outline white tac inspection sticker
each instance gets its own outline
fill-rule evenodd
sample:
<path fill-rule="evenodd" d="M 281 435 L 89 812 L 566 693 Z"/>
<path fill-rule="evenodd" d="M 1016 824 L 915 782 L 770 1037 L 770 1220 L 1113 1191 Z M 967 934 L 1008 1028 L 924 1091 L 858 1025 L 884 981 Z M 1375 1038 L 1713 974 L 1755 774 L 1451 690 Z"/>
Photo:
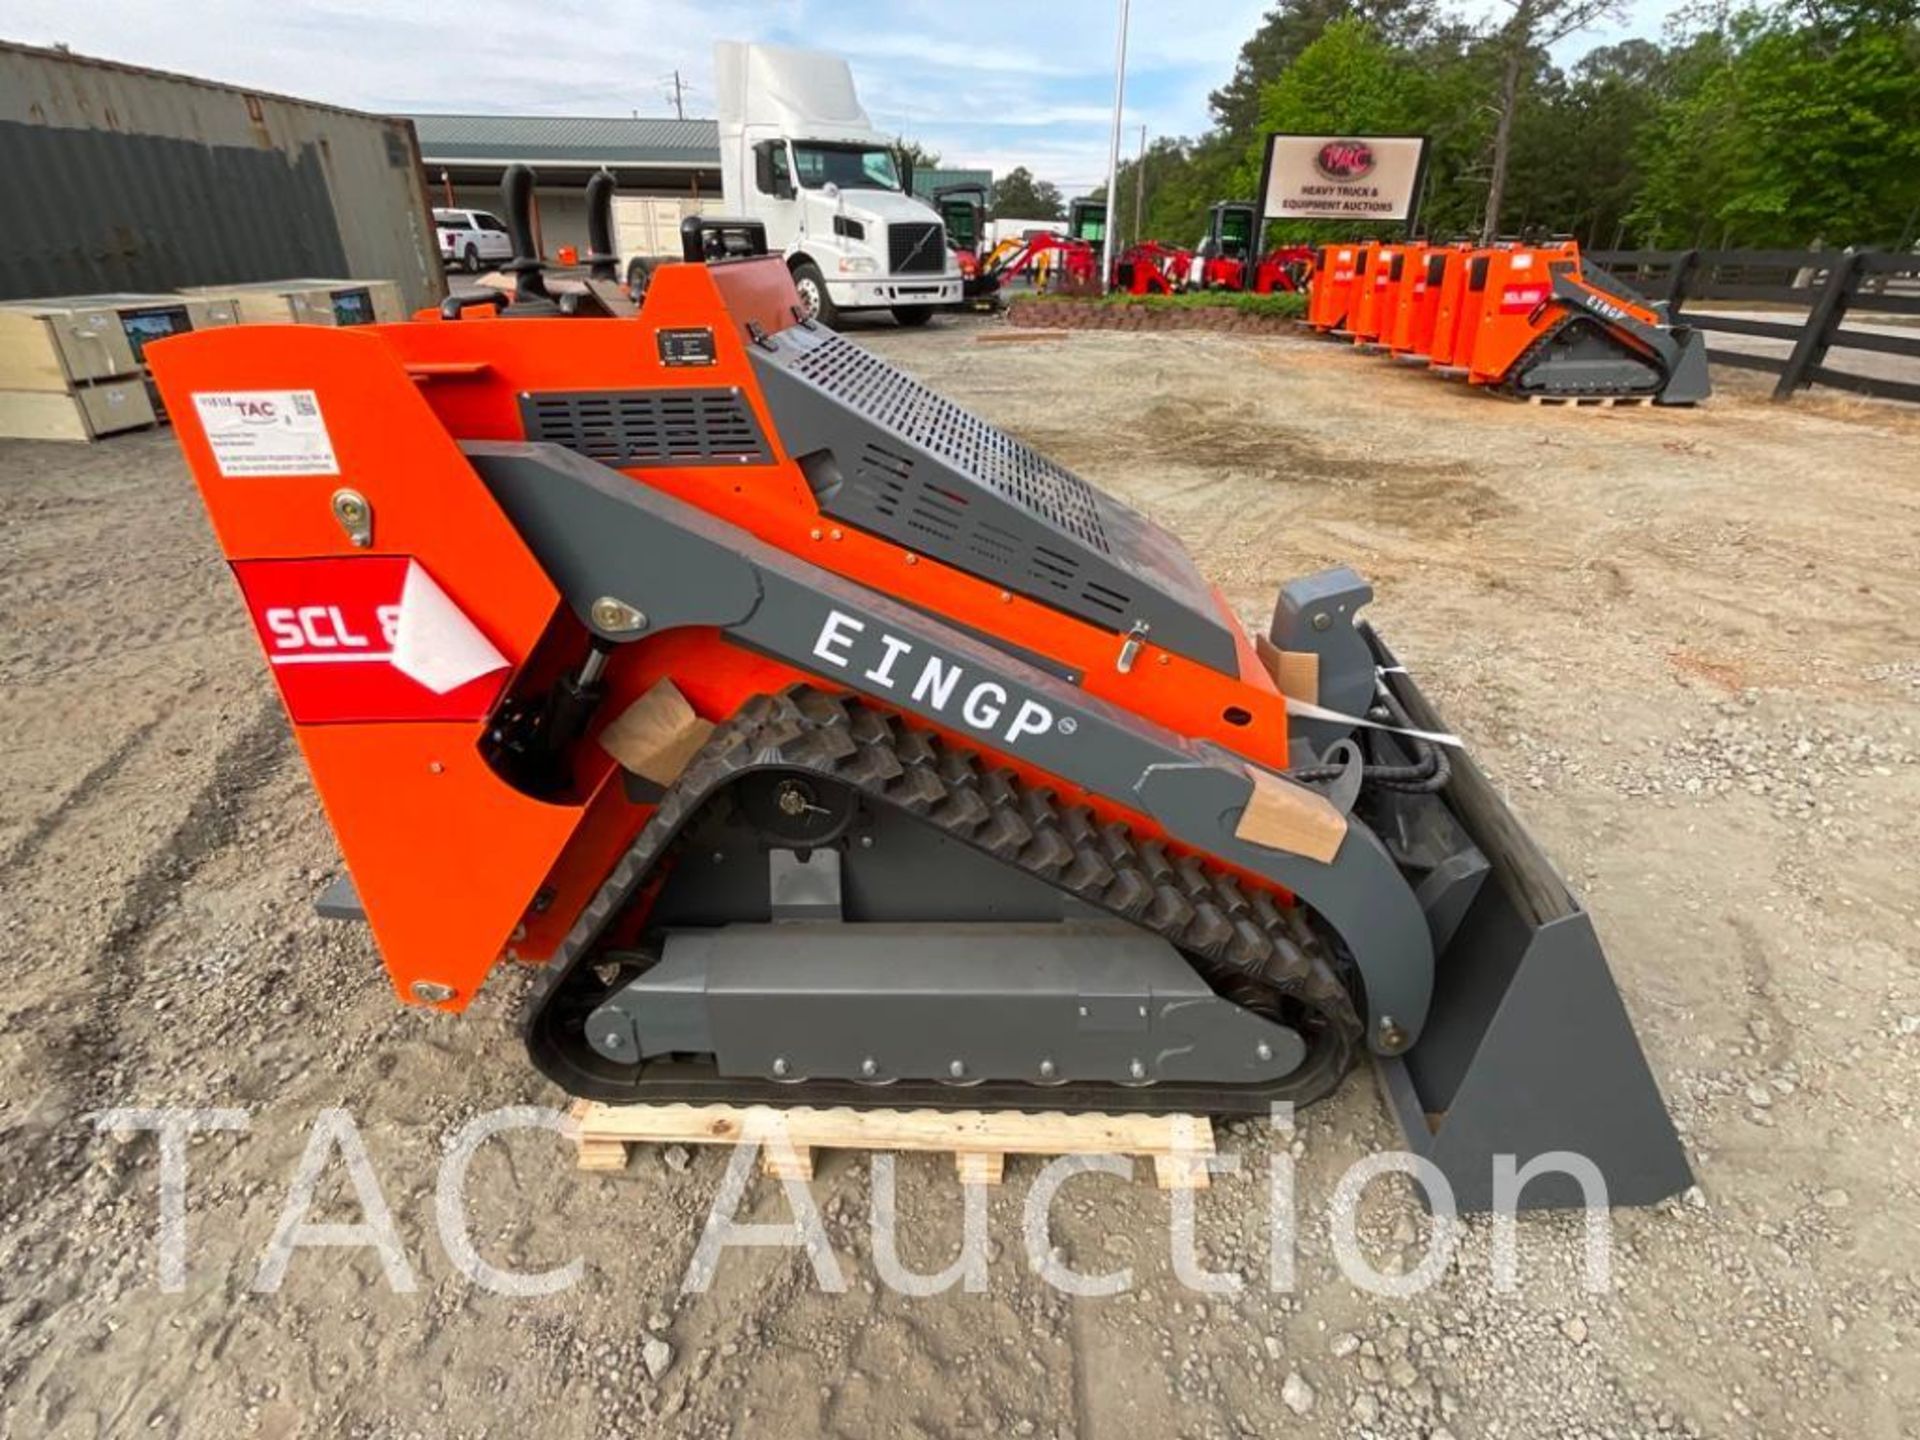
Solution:
<path fill-rule="evenodd" d="M 260 391 L 194 393 L 198 415 L 222 476 L 232 478 L 274 476 L 339 475 L 340 471 L 315 391 L 264 390 Z"/>

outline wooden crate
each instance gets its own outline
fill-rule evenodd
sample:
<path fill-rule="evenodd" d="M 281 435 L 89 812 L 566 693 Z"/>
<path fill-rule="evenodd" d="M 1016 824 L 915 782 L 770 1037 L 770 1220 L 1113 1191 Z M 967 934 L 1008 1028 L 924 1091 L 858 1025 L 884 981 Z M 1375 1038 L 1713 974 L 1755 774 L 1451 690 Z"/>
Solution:
<path fill-rule="evenodd" d="M 144 343 L 170 334 L 237 323 L 238 311 L 232 301 L 163 294 L 107 294 L 0 302 L 0 390 L 66 391 L 73 385 L 114 379 L 142 372 Z"/>
<path fill-rule="evenodd" d="M 184 293 L 226 299 L 238 307 L 240 323 L 254 324 L 304 323 L 334 326 L 364 323 L 397 323 L 405 318 L 397 285 L 392 281 L 310 278 L 189 287 Z"/>
<path fill-rule="evenodd" d="M 848 1149 L 952 1153 L 962 1183 L 1000 1184 L 1006 1155 L 1122 1154 L 1151 1160 L 1159 1188 L 1205 1189 L 1209 1183 L 1204 1161 L 1215 1153 L 1211 1125 L 1207 1117 L 978 1111 L 953 1111 L 671 1104 L 620 1106 L 580 1101 L 571 1110 L 581 1170 L 623 1170 L 629 1145 L 642 1142 L 690 1144 L 763 1144 L 784 1130 L 794 1164 L 789 1169 L 772 1149 L 762 1151 L 763 1171 L 778 1178 L 812 1179 L 815 1149 Z"/>
<path fill-rule="evenodd" d="M 153 425 L 158 418 L 149 398 L 144 377 L 136 375 L 65 390 L 0 390 L 0 437 L 84 442 L 109 434 Z"/>

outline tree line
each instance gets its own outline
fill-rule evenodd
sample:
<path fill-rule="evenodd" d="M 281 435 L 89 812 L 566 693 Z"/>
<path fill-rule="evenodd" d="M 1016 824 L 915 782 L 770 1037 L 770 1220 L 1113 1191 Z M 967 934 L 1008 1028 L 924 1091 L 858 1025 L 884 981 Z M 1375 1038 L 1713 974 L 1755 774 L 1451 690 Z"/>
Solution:
<path fill-rule="evenodd" d="M 1608 15 L 1614 0 L 1506 0 L 1509 14 L 1494 26 L 1472 26 L 1429 0 L 1282 0 L 1244 44 L 1230 80 L 1209 97 L 1213 128 L 1199 137 L 1161 137 L 1120 168 L 1117 234 L 1189 243 L 1200 236 L 1214 200 L 1254 198 L 1265 133 L 1417 133 L 1431 138 L 1422 230 L 1438 238 L 1535 231 L 1574 235 L 1591 248 L 1801 248 L 1815 243 L 1907 249 L 1920 240 L 1920 0 L 1795 0 L 1766 6 L 1718 0 L 1680 12 L 1661 41 L 1634 39 L 1593 49 L 1565 68 L 1553 62 L 1549 48 Z M 1057 216 L 1060 192 L 1021 168 L 995 185 L 995 211 L 1011 215 Z M 1307 240 L 1357 232 L 1354 225 L 1290 224 L 1269 238 Z M 1133 215 L 1138 165 L 1145 164 L 1145 219 Z"/>

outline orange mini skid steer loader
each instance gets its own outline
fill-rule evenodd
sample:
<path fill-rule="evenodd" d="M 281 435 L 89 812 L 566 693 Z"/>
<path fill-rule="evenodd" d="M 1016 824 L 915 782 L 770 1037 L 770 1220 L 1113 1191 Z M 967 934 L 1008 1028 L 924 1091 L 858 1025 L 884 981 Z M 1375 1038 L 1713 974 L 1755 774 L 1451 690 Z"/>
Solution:
<path fill-rule="evenodd" d="M 545 281 L 519 184 L 511 191 L 515 295 L 457 295 L 409 323 L 354 328 L 239 326 L 156 343 L 151 364 L 349 869 L 327 909 L 367 921 L 402 1000 L 459 1011 L 503 957 L 544 965 L 522 1019 L 531 1061 L 568 1093 L 601 1099 L 1249 1113 L 1322 1098 L 1371 1056 L 1411 1147 L 1435 1165 L 1466 1209 L 1495 1202 L 1494 1156 L 1578 1151 L 1621 1203 L 1650 1203 L 1689 1184 L 1687 1164 L 1585 913 L 1361 612 L 1372 591 L 1345 568 L 1283 585 L 1269 636 L 1251 638 L 1171 534 L 803 313 L 781 257 L 741 253 L 752 226 L 689 220 L 686 263 L 661 266 L 636 312 L 597 245 L 586 284 Z M 1578 1176 L 1550 1166 L 1520 1197 L 1527 1206 L 1592 1203 Z"/>
<path fill-rule="evenodd" d="M 1332 333 L 1343 338 L 1351 338 L 1356 345 L 1371 346 L 1378 344 L 1383 322 L 1389 309 L 1394 286 L 1395 266 L 1408 247 L 1400 242 L 1368 243 L 1363 249 L 1367 255 L 1366 273 L 1357 274 L 1344 328 Z"/>
<path fill-rule="evenodd" d="M 1324 333 L 1339 331 L 1345 326 L 1357 290 L 1366 277 L 1374 245 L 1369 243 L 1323 246 L 1315 251 L 1308 283 L 1307 325 Z"/>
<path fill-rule="evenodd" d="M 1688 326 L 1670 324 L 1664 311 L 1631 295 L 1625 287 L 1585 272 L 1577 243 L 1569 240 L 1542 245 L 1514 245 L 1476 253 L 1471 265 L 1477 272 L 1478 312 L 1470 336 L 1464 328 L 1453 362 L 1466 367 L 1468 381 L 1515 396 L 1566 399 L 1650 398 L 1657 406 L 1691 405 L 1707 397 L 1710 389 L 1705 337 Z"/>
<path fill-rule="evenodd" d="M 1404 245 L 1389 267 L 1389 286 L 1382 312 L 1378 340 L 1394 358 L 1401 358 L 1410 351 L 1416 318 L 1426 295 L 1427 258 L 1435 251 L 1423 241 Z"/>

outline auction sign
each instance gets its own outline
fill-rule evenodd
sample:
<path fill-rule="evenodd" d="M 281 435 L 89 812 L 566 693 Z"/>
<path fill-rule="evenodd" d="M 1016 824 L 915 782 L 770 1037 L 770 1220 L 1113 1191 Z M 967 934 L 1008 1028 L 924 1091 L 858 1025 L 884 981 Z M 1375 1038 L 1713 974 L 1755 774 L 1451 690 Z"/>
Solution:
<path fill-rule="evenodd" d="M 1405 221 L 1411 230 L 1418 209 L 1428 141 L 1422 136 L 1272 134 L 1268 135 L 1262 176 L 1261 213 L 1264 219 L 1321 219 L 1366 222 Z"/>

